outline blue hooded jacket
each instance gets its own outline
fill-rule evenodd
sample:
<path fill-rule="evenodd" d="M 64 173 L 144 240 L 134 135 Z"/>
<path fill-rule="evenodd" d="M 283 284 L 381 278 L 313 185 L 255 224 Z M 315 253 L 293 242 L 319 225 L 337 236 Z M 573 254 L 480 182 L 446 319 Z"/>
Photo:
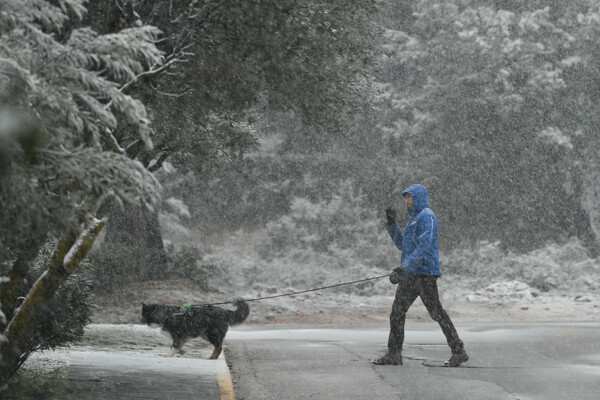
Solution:
<path fill-rule="evenodd" d="M 408 222 L 403 234 L 397 222 L 391 225 L 386 225 L 386 228 L 397 248 L 402 251 L 401 261 L 401 265 L 406 271 L 408 276 L 421 275 L 426 275 L 441 276 L 439 261 L 438 238 L 438 221 L 434 212 L 429 208 L 428 197 L 428 193 L 425 187 L 421 185 L 411 185 L 401 193 L 403 195 L 408 193 L 414 198 L 414 205 L 408 208 L 408 212 L 413 218 Z"/>

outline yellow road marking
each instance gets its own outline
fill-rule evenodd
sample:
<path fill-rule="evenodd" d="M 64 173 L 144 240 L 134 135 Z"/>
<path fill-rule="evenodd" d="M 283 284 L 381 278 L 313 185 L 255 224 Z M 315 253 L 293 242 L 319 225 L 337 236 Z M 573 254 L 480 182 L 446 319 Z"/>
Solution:
<path fill-rule="evenodd" d="M 222 351 L 216 363 L 217 378 L 220 394 L 220 400 L 235 400 L 232 380 L 231 375 L 224 356 L 224 351 Z"/>

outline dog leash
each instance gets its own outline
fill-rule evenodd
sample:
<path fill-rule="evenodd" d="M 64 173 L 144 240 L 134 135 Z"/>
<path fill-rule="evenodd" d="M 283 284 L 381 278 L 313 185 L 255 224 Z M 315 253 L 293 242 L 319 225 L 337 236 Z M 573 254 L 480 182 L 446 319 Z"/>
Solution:
<path fill-rule="evenodd" d="M 247 299 L 240 299 L 244 301 L 250 302 L 281 297 L 289 296 L 311 292 L 343 286 L 365 282 L 380 279 L 385 277 L 389 277 L 390 274 L 387 274 L 379 276 L 364 279 L 347 282 L 316 288 L 288 293 L 255 298 Z M 185 305 L 191 307 L 197 307 L 211 305 L 218 305 L 233 304 L 234 302 L 233 300 L 228 302 L 211 303 L 201 304 L 197 304 Z"/>

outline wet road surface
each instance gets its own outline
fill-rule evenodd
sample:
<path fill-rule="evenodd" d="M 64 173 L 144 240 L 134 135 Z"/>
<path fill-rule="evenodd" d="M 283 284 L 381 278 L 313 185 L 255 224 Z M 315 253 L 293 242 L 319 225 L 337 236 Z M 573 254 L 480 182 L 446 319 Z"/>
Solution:
<path fill-rule="evenodd" d="M 387 325 L 334 327 L 314 326 L 260 326 L 244 325 L 229 332 L 227 339 L 227 357 L 230 363 L 237 400 L 270 399 L 426 399 L 462 400 L 475 399 L 542 399 L 547 400 L 562 399 L 597 400 L 600 389 L 600 323 L 538 324 L 463 324 L 457 327 L 471 360 L 459 368 L 429 367 L 423 363 L 440 364 L 451 355 L 439 326 L 434 323 L 408 323 L 404 351 L 404 366 L 374 366 L 369 361 L 383 354 L 386 349 L 388 329 Z"/>

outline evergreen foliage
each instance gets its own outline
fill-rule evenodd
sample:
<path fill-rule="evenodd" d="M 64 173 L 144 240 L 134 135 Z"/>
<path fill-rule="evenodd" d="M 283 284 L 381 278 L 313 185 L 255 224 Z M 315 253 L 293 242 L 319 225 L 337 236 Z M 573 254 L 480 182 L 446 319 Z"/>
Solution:
<path fill-rule="evenodd" d="M 376 48 L 377 31 L 371 17 L 377 11 L 376 0 L 355 2 L 310 0 L 296 1 L 136 1 L 90 2 L 83 0 L 30 0 L 19 2 L 4 0 L 0 2 L 0 117 L 0 220 L 1 261 L 7 264 L 10 280 L 1 283 L 2 311 L 6 316 L 6 340 L 0 346 L 3 363 L 0 367 L 0 384 L 5 383 L 31 352 L 34 323 L 88 252 L 107 219 L 95 218 L 95 210 L 110 198 L 117 207 L 141 206 L 148 230 L 157 231 L 157 218 L 152 206 L 157 200 L 160 186 L 151 173 L 160 169 L 168 157 L 181 171 L 190 170 L 201 172 L 215 166 L 221 158 L 237 158 L 254 145 L 257 117 L 266 108 L 291 110 L 305 122 L 322 130 L 343 131 L 352 116 L 372 95 L 369 67 Z M 20 307 L 15 298 L 27 288 L 33 262 L 48 239 L 56 245 L 44 272 L 31 288 Z M 191 259 L 198 256 L 183 247 L 171 259 L 177 273 L 189 273 Z M 156 244 L 163 245 L 160 235 L 149 233 Z M 198 274 L 206 274 L 210 267 L 197 266 Z"/>
<path fill-rule="evenodd" d="M 30 236 L 32 231 L 45 230 L 55 235 L 67 229 L 77 229 L 78 224 L 85 221 L 95 203 L 104 194 L 114 193 L 117 198 L 137 203 L 150 203 L 156 199 L 158 184 L 139 164 L 120 154 L 102 149 L 110 138 L 110 129 L 115 128 L 118 115 L 136 124 L 138 137 L 151 147 L 149 120 L 141 102 L 123 93 L 119 88 L 145 69 L 144 65 L 160 63 L 161 52 L 152 44 L 159 32 L 155 28 L 141 27 L 110 35 L 98 35 L 88 28 L 75 29 L 65 43 L 58 42 L 50 31 L 60 29 L 67 19 L 67 9 L 81 16 L 83 1 L 61 1 L 62 9 L 44 1 L 6 2 L 3 7 L 1 24 L 5 30 L 0 38 L 0 71 L 3 84 L 1 94 L 5 130 L 2 135 L 5 156 L 2 183 L 0 218 L 3 222 L 0 231 L 1 237 L 13 248 Z"/>
<path fill-rule="evenodd" d="M 364 196 L 356 191 L 349 182 L 341 184 L 340 193 L 333 195 L 331 199 L 313 202 L 307 198 L 294 198 L 290 206 L 290 212 L 278 219 L 267 223 L 264 240 L 261 244 L 260 252 L 263 257 L 268 260 L 296 251 L 309 250 L 319 253 L 335 254 L 337 252 L 349 250 L 357 256 L 362 253 L 361 259 L 369 249 L 375 247 L 378 238 L 374 233 L 379 229 L 375 215 L 375 211 L 365 208 Z"/>
<path fill-rule="evenodd" d="M 438 199 L 449 199 L 435 202 L 449 238 L 459 238 L 468 242 L 481 239 L 501 239 L 503 244 L 529 250 L 550 240 L 563 241 L 572 236 L 578 236 L 593 254 L 597 254 L 598 241 L 590 223 L 590 212 L 596 207 L 586 199 L 589 185 L 595 180 L 591 166 L 598 162 L 586 149 L 597 144 L 596 122 L 589 111 L 597 102 L 578 88 L 594 74 L 588 69 L 596 63 L 593 50 L 597 45 L 585 41 L 593 27 L 587 21 L 597 18 L 599 8 L 595 2 L 577 2 L 569 5 L 542 1 L 524 6 L 511 2 L 449 2 L 423 1 L 413 6 L 410 32 L 389 31 L 390 44 L 389 61 L 402 75 L 403 81 L 394 81 L 393 105 L 400 117 L 390 129 L 400 142 L 410 143 L 404 150 L 403 156 L 412 158 L 414 169 L 424 172 L 425 182 Z"/>
<path fill-rule="evenodd" d="M 140 163 L 132 160 L 115 146 L 112 131 L 122 119 L 132 127 L 130 134 L 137 137 L 147 148 L 152 146 L 150 120 L 143 104 L 122 90 L 147 70 L 163 62 L 162 53 L 154 44 L 160 32 L 156 28 L 145 26 L 128 29 L 108 35 L 99 35 L 87 27 L 66 29 L 70 18 L 83 18 L 86 0 L 28 1 L 0 1 L 0 146 L 0 221 L 1 262 L 8 265 L 8 279 L 1 283 L 0 290 L 2 311 L 6 318 L 3 333 L 7 338 L 0 343 L 0 386 L 4 384 L 33 351 L 71 342 L 82 334 L 82 327 L 89 321 L 89 305 L 84 283 L 69 281 L 69 277 L 85 257 L 104 222 L 95 219 L 95 209 L 105 197 L 112 196 L 119 202 L 130 202 L 150 207 L 158 198 L 160 185 Z M 54 254 L 44 259 L 40 270 L 34 269 L 34 261 L 47 240 L 52 244 Z M 36 270 L 41 278 L 31 280 Z M 18 298 L 29 292 L 23 300 Z"/>
<path fill-rule="evenodd" d="M 91 296 L 91 283 L 77 275 L 71 275 L 57 291 L 44 310 L 31 328 L 24 347 L 25 353 L 21 358 L 23 362 L 27 359 L 28 355 L 39 350 L 47 350 L 75 343 L 82 337 L 84 328 L 90 321 L 92 311 Z M 45 272 L 54 247 L 51 243 L 44 245 L 26 280 L 29 284 L 22 287 L 18 297 L 20 301 L 24 300 L 34 282 Z M 0 274 L 7 272 L 0 270 Z"/>
<path fill-rule="evenodd" d="M 136 262 L 136 251 L 129 246 L 117 243 L 107 243 L 90 253 L 88 261 L 82 267 L 81 275 L 93 285 L 95 291 L 104 295 L 120 292 L 132 284 L 147 280 L 146 277 L 132 273 L 132 267 Z M 203 263 L 203 254 L 197 247 L 187 246 L 166 246 L 167 268 L 161 272 L 160 280 L 183 280 L 193 282 L 204 290 L 209 290 L 208 281 L 216 273 L 212 265 Z"/>
<path fill-rule="evenodd" d="M 600 225 L 598 157 L 598 70 L 597 31 L 598 5 L 593 0 L 567 3 L 552 1 L 519 2 L 471 1 L 388 2 L 383 21 L 389 28 L 385 33 L 385 54 L 380 58 L 378 78 L 386 90 L 378 99 L 379 110 L 354 116 L 354 128 L 340 138 L 322 137 L 294 123 L 291 117 L 272 115 L 261 133 L 262 148 L 206 183 L 194 183 L 192 178 L 178 183 L 186 188 L 178 193 L 190 206 L 195 218 L 207 227 L 258 229 L 289 214 L 292 205 L 301 197 L 315 204 L 329 201 L 334 195 L 342 195 L 340 182 L 349 181 L 364 194 L 363 207 L 372 210 L 393 206 L 404 209 L 398 191 L 412 183 L 421 182 L 430 189 L 431 203 L 439 218 L 442 247 L 470 246 L 481 240 L 500 241 L 502 246 L 518 251 L 531 250 L 552 242 L 562 243 L 577 236 L 593 257 L 598 254 Z"/>
<path fill-rule="evenodd" d="M 307 125 L 315 125 L 328 132 L 343 132 L 350 126 L 353 114 L 367 106 L 374 93 L 371 73 L 375 54 L 378 50 L 379 32 L 375 18 L 380 0 L 244 0 L 185 0 L 174 2 L 158 0 L 111 1 L 89 3 L 89 14 L 84 22 L 99 32 L 109 33 L 141 23 L 157 26 L 165 33 L 159 47 L 165 52 L 165 67 L 160 73 L 145 77 L 144 84 L 130 88 L 144 98 L 152 113 L 155 124 L 154 149 L 128 152 L 147 166 L 160 167 L 160 163 L 167 159 L 181 171 L 192 170 L 198 172 L 213 168 L 225 158 L 237 158 L 246 150 L 256 146 L 256 126 L 265 108 L 294 111 Z M 115 136 L 124 149 L 135 141 L 125 131 L 115 131 Z"/>
<path fill-rule="evenodd" d="M 113 33 L 127 27 L 145 24 L 156 26 L 164 33 L 158 46 L 165 52 L 165 63 L 127 88 L 129 92 L 143 98 L 153 118 L 153 148 L 142 148 L 137 138 L 130 135 L 128 124 L 122 124 L 113 133 L 116 142 L 132 158 L 138 160 L 151 171 L 159 171 L 166 160 L 180 173 L 194 172 L 199 179 L 231 160 L 236 161 L 256 147 L 263 116 L 270 110 L 289 110 L 306 124 L 316 127 L 320 132 L 343 133 L 352 126 L 352 116 L 369 105 L 375 91 L 371 73 L 378 46 L 378 25 L 373 17 L 378 13 L 379 0 L 344 1 L 340 0 L 184 0 L 175 2 L 159 0 L 120 0 L 112 2 L 90 2 L 88 15 L 81 24 L 91 26 L 98 32 Z M 100 212 L 113 217 L 107 228 L 107 242 L 114 242 L 126 238 L 140 255 L 134 270 L 145 279 L 155 279 L 168 268 L 155 214 L 127 208 L 124 213 L 108 206 Z M 131 225 L 136 235 L 130 235 Z"/>

